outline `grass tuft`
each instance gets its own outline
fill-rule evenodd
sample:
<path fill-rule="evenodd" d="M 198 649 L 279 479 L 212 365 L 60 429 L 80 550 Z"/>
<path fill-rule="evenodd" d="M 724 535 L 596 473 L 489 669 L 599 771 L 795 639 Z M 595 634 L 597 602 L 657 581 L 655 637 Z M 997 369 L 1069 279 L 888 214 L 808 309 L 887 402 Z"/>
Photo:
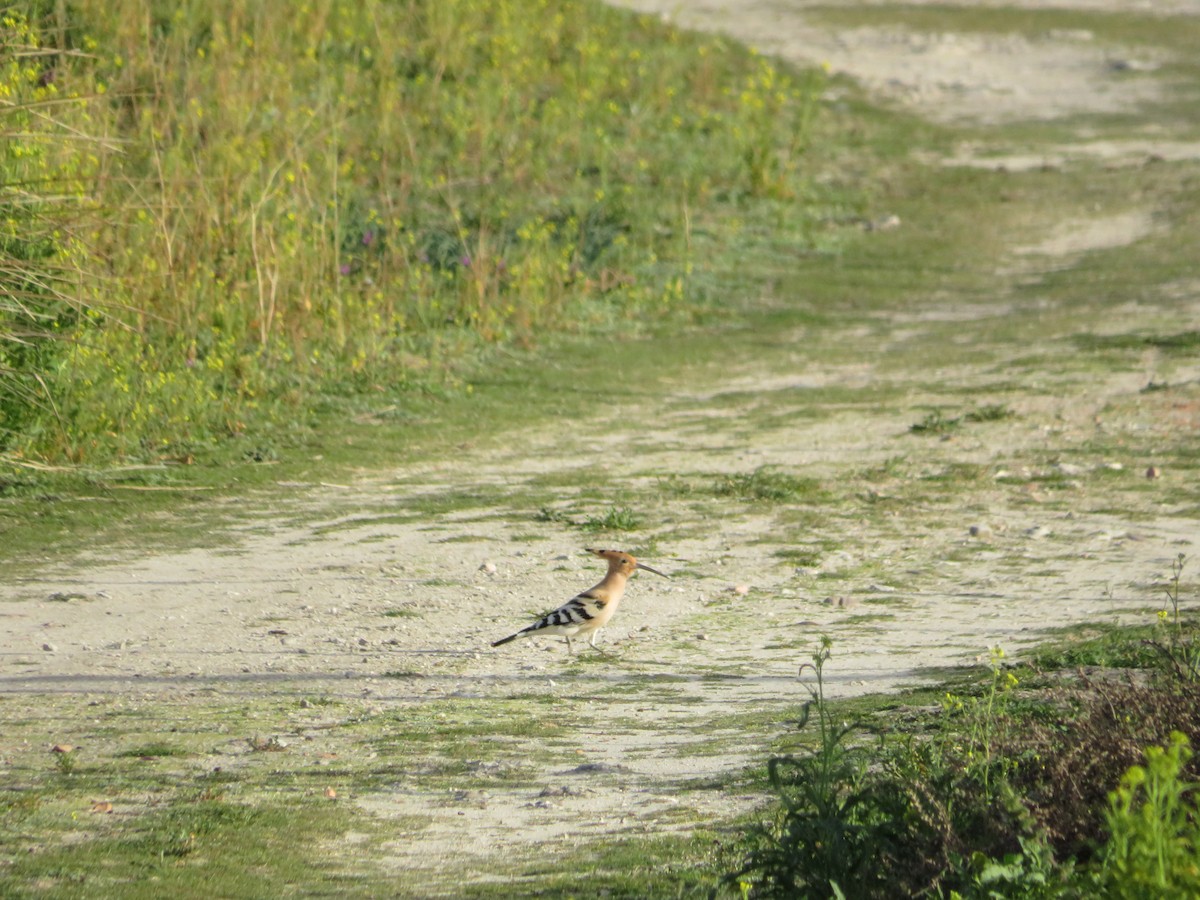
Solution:
<path fill-rule="evenodd" d="M 614 531 L 618 532 L 633 531 L 642 527 L 642 518 L 631 509 L 627 507 L 613 507 L 600 516 L 591 516 L 584 520 L 579 526 L 582 530 L 591 532 Z"/>
<path fill-rule="evenodd" d="M 815 479 L 794 476 L 764 465 L 751 473 L 723 476 L 711 489 L 717 496 L 756 501 L 777 502 L 799 502 L 816 499 L 823 495 L 820 483 Z"/>
<path fill-rule="evenodd" d="M 941 436 L 951 433 L 965 423 L 981 423 L 1001 421 L 1011 418 L 1013 414 L 1005 405 L 993 404 L 979 407 L 954 417 L 947 416 L 942 410 L 933 410 L 920 421 L 910 426 L 910 433 Z"/>

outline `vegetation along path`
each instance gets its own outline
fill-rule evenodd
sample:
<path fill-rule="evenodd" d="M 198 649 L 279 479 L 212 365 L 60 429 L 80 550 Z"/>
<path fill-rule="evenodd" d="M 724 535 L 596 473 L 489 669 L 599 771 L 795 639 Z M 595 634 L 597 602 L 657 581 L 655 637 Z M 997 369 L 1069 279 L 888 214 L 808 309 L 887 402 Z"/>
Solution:
<path fill-rule="evenodd" d="M 613 838 L 682 836 L 751 807 L 760 797 L 738 774 L 767 755 L 804 692 L 796 673 L 824 633 L 834 640 L 826 687 L 834 697 L 887 690 L 988 652 L 1031 645 L 1054 625 L 1135 616 L 1158 601 L 1175 557 L 1200 551 L 1200 276 L 1195 255 L 1200 173 L 1199 68 L 1186 49 L 1200 21 L 1200 2 L 931 3 L 629 2 L 621 4 L 729 35 L 789 61 L 830 71 L 820 116 L 843 136 L 844 156 L 823 159 L 815 191 L 867 184 L 859 208 L 829 210 L 836 247 L 820 254 L 776 244 L 768 282 L 736 321 L 595 348 L 599 361 L 550 356 L 549 388 L 476 380 L 477 397 L 527 389 L 552 407 L 564 393 L 583 415 L 545 416 L 407 463 L 330 473 L 315 460 L 308 476 L 222 505 L 226 524 L 194 540 L 53 559 L 0 586 L 0 689 L 6 721 L 21 723 L 3 764 L 20 767 L 55 743 L 81 745 L 84 761 L 142 749 L 163 772 L 249 778 L 246 796 L 318 798 L 347 823 L 340 837 L 310 851 L 337 877 L 370 879 L 382 869 L 394 891 L 423 895 L 539 877 Z M 584 546 L 626 549 L 673 579 L 636 576 L 596 652 L 547 639 L 488 645 L 597 581 L 603 571 Z M 123 792 L 94 771 L 96 795 L 129 822 L 155 809 L 156 791 Z"/>

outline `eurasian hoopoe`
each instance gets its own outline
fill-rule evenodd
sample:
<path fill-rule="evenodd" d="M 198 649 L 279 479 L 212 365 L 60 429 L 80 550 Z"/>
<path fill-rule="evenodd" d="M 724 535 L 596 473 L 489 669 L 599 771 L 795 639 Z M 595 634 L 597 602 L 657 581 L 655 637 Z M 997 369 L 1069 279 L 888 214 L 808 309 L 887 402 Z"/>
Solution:
<path fill-rule="evenodd" d="M 572 650 L 571 638 L 585 634 L 589 634 L 589 644 L 595 649 L 595 635 L 613 616 L 623 596 L 629 576 L 637 569 L 642 569 L 664 577 L 670 577 L 638 561 L 631 554 L 615 550 L 585 548 L 590 552 L 608 561 L 608 572 L 600 582 L 522 630 L 493 643 L 493 648 L 522 637 L 540 634 L 565 636 L 569 654 Z"/>

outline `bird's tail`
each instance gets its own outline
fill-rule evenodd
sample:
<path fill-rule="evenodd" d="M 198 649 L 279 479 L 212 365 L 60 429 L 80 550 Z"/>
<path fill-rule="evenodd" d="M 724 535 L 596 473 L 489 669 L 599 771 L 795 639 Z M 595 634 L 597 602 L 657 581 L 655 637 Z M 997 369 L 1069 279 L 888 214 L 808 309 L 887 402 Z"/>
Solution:
<path fill-rule="evenodd" d="M 494 642 L 490 646 L 495 647 L 505 644 L 514 640 L 523 634 L 525 632 L 521 631 L 513 634 Z"/>

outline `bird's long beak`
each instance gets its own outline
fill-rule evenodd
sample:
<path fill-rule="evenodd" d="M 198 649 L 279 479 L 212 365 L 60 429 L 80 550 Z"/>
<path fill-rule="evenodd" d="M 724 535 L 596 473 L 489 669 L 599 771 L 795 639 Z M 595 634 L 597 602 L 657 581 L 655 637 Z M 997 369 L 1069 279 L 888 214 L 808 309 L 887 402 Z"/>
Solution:
<path fill-rule="evenodd" d="M 640 562 L 636 564 L 636 568 L 646 570 L 662 577 L 670 579 L 668 575 Z"/>

